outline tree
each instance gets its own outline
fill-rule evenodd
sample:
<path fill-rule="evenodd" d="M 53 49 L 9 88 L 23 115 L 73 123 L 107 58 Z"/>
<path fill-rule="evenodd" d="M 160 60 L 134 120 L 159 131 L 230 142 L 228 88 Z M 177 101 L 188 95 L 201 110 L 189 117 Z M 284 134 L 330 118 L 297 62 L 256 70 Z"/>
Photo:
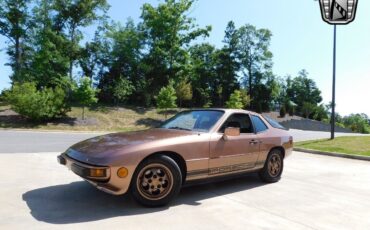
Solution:
<path fill-rule="evenodd" d="M 189 50 L 190 54 L 190 64 L 191 68 L 190 75 L 190 79 L 193 91 L 193 95 L 192 106 L 197 107 L 210 107 L 212 103 L 216 101 L 218 105 L 224 103 L 219 101 L 223 99 L 220 97 L 222 93 L 222 88 L 219 84 L 220 80 L 216 71 L 216 62 L 217 56 L 215 47 L 207 43 L 192 46 Z"/>
<path fill-rule="evenodd" d="M 103 14 L 108 10 L 109 6 L 105 0 L 55 0 L 53 5 L 56 12 L 55 21 L 55 26 L 58 31 L 63 31 L 69 39 L 69 56 L 69 75 L 72 80 L 73 76 L 73 67 L 79 55 L 80 49 L 79 42 L 83 39 L 82 33 L 79 29 L 90 25 L 94 22 L 105 17 L 100 15 L 99 16 L 98 12 L 103 12 Z"/>
<path fill-rule="evenodd" d="M 294 116 L 295 110 L 295 105 L 293 105 L 290 103 L 288 103 L 288 108 L 287 106 L 288 110 L 289 116 Z"/>
<path fill-rule="evenodd" d="M 281 105 L 283 106 L 280 108 L 280 117 L 283 118 L 286 116 L 286 109 L 285 105 Z"/>
<path fill-rule="evenodd" d="M 120 78 L 116 83 L 113 88 L 113 95 L 117 105 L 117 102 L 122 102 L 126 100 L 131 95 L 135 88 L 134 87 L 131 82 L 131 81 L 128 80 L 123 78 Z"/>
<path fill-rule="evenodd" d="M 191 100 L 193 95 L 192 94 L 192 87 L 190 83 L 185 80 L 182 80 L 176 87 L 176 95 L 179 102 L 179 106 L 180 108 L 182 107 L 182 103 L 183 101 L 187 101 Z"/>
<path fill-rule="evenodd" d="M 177 98 L 176 96 L 176 92 L 173 86 L 173 82 L 172 81 L 166 86 L 161 88 L 161 89 L 157 97 L 157 107 L 160 109 L 164 109 L 165 111 L 165 117 L 167 120 L 167 115 L 168 111 L 166 111 L 170 108 L 176 108 L 176 102 Z"/>
<path fill-rule="evenodd" d="M 271 32 L 267 29 L 258 29 L 251 25 L 247 24 L 247 25 L 241 27 L 238 31 L 240 41 L 238 45 L 238 49 L 240 50 L 240 58 L 243 76 L 242 81 L 246 86 L 247 84 L 248 91 L 253 103 L 258 103 L 255 99 L 259 98 L 255 94 L 254 90 L 258 90 L 252 86 L 260 84 L 265 72 L 270 71 L 272 66 L 272 54 L 269 49 L 270 41 L 272 36 Z"/>
<path fill-rule="evenodd" d="M 182 76 L 186 76 L 189 70 L 187 65 L 189 56 L 186 48 L 195 40 L 201 36 L 207 36 L 212 27 L 200 28 L 194 23 L 194 19 L 188 16 L 194 0 L 166 0 L 155 7 L 149 4 L 143 4 L 141 17 L 143 21 L 140 26 L 146 35 L 145 37 L 147 54 L 143 58 L 143 62 L 147 67 L 145 73 L 145 82 L 147 82 L 147 92 L 157 93 L 162 86 L 167 85 L 170 79 L 179 81 Z"/>
<path fill-rule="evenodd" d="M 304 118 L 309 118 L 310 114 L 313 113 L 316 106 L 313 104 L 308 102 L 304 102 L 301 109 L 302 113 Z"/>
<path fill-rule="evenodd" d="M 230 96 L 229 100 L 226 103 L 226 107 L 229 108 L 238 109 L 242 109 L 246 106 L 245 105 L 243 102 L 242 94 L 239 90 L 235 90 Z"/>
<path fill-rule="evenodd" d="M 320 104 L 322 105 L 316 106 L 314 107 L 313 112 L 310 116 L 310 118 L 311 118 L 318 121 L 322 121 L 326 119 L 328 119 L 328 111 L 324 106 L 324 105 Z"/>
<path fill-rule="evenodd" d="M 135 89 L 128 98 L 128 101 L 135 103 L 141 103 L 146 106 L 150 104 L 150 100 L 153 93 L 147 90 L 149 84 L 145 79 L 144 71 L 146 66 L 143 62 L 144 38 L 143 32 L 136 26 L 132 20 L 128 20 L 124 27 L 119 23 L 111 25 L 105 34 L 106 41 L 99 42 L 103 45 L 102 53 L 99 56 L 99 62 L 102 66 L 97 78 L 99 81 L 98 87 L 101 91 L 99 95 L 99 100 L 109 102 L 116 100 L 113 94 L 113 88 L 121 79 L 125 79 L 130 82 Z"/>
<path fill-rule="evenodd" d="M 252 98 L 253 108 L 258 112 L 271 111 L 269 110 L 274 109 L 279 102 L 279 97 L 281 89 L 281 87 L 277 79 L 271 71 L 269 71 L 264 73 L 260 77 L 261 73 L 257 73 L 256 75 L 256 79 L 260 79 L 253 84 L 254 96 L 254 98 Z"/>
<path fill-rule="evenodd" d="M 84 121 L 85 117 L 85 108 L 86 106 L 90 106 L 95 103 L 97 102 L 96 93 L 98 92 L 93 88 L 91 86 L 91 80 L 87 77 L 86 77 L 81 78 L 81 79 L 77 89 L 76 89 L 75 93 L 75 97 L 80 104 L 81 104 L 83 108 L 82 113 L 82 118 Z"/>
<path fill-rule="evenodd" d="M 241 92 L 241 96 L 243 105 L 243 109 L 249 106 L 251 102 L 251 99 L 249 95 L 248 94 L 246 89 L 240 89 L 239 91 Z"/>
<path fill-rule="evenodd" d="M 86 42 L 84 47 L 81 48 L 79 57 L 78 62 L 82 70 L 82 75 L 90 78 L 92 82 L 102 74 L 103 70 L 105 66 L 109 61 L 109 46 L 108 42 L 104 38 L 106 31 L 105 27 L 98 27 L 98 28 L 92 41 Z"/>
<path fill-rule="evenodd" d="M 215 100 L 214 99 L 214 103 L 218 103 L 219 106 L 224 106 L 224 101 L 228 98 L 231 93 L 239 87 L 238 78 L 237 74 L 240 68 L 240 64 L 238 60 L 239 55 L 239 51 L 237 46 L 239 41 L 238 34 L 233 21 L 230 21 L 227 26 L 225 32 L 224 43 L 224 47 L 220 50 L 216 51 L 216 70 L 218 78 L 217 79 L 218 83 L 217 94 L 219 101 Z"/>
<path fill-rule="evenodd" d="M 315 81 L 309 78 L 308 77 L 308 72 L 305 70 L 303 70 L 298 73 L 298 76 L 291 80 L 291 81 L 287 87 L 286 93 L 288 98 L 294 102 L 297 106 L 297 111 L 304 114 L 303 107 L 304 103 L 308 103 L 315 106 L 322 101 L 321 92 L 316 85 Z"/>
<path fill-rule="evenodd" d="M 27 79 L 23 79 L 22 70 L 26 68 L 27 54 L 29 50 L 28 41 L 28 33 L 31 25 L 30 14 L 30 0 L 0 0 L 0 34 L 7 38 L 8 44 L 6 51 L 10 59 L 10 63 L 8 64 L 12 67 L 13 73 L 10 79 L 14 82 L 23 82 Z"/>
<path fill-rule="evenodd" d="M 65 36 L 54 29 L 52 14 L 52 6 L 49 0 L 41 0 L 38 5 L 34 9 L 33 22 L 35 27 L 30 35 L 32 47 L 33 48 L 32 55 L 29 59 L 30 64 L 30 69 L 27 73 L 29 79 L 36 82 L 38 88 L 62 86 L 64 88 L 70 88 L 71 81 L 68 81 L 67 77 L 68 73 L 68 65 L 69 61 L 68 56 L 68 41 Z"/>

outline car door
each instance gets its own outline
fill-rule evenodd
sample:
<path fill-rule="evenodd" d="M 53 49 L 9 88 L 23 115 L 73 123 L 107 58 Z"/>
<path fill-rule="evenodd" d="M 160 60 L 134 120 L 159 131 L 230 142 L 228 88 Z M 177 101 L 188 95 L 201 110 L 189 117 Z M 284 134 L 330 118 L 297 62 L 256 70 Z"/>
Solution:
<path fill-rule="evenodd" d="M 259 141 L 253 127 L 249 114 L 243 113 L 235 113 L 230 115 L 218 131 L 211 136 L 210 147 L 209 174 L 220 174 L 243 170 L 254 167 L 257 161 L 259 154 Z M 227 140 L 223 137 L 225 128 L 229 127 L 235 127 L 240 128 L 240 135 L 238 136 L 228 137 Z"/>

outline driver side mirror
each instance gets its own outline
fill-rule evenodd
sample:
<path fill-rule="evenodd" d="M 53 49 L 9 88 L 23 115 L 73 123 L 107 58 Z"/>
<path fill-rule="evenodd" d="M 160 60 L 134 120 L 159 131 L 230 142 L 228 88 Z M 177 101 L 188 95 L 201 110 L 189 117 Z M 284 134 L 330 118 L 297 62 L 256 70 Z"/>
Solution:
<path fill-rule="evenodd" d="M 226 128 L 223 135 L 223 139 L 226 141 L 227 141 L 229 137 L 233 137 L 241 135 L 240 134 L 240 128 L 231 127 L 227 127 L 229 128 Z"/>

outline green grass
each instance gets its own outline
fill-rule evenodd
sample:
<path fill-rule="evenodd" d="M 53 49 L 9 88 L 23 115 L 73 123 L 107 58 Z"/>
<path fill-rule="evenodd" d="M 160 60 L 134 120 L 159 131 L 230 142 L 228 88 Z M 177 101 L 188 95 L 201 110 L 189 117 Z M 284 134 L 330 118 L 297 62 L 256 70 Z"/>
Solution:
<path fill-rule="evenodd" d="M 20 116 L 12 111 L 8 105 L 0 104 L 0 128 L 30 129 L 53 130 L 93 131 L 130 131 L 147 129 L 155 126 L 165 119 L 165 115 L 154 108 L 128 107 L 119 107 L 99 105 L 89 108 L 85 108 L 85 120 L 81 120 L 82 114 L 82 107 L 72 107 L 71 111 L 67 113 L 67 117 L 47 122 L 42 122 L 38 123 L 32 122 Z M 168 114 L 169 118 L 179 110 L 173 110 Z"/>
<path fill-rule="evenodd" d="M 357 155 L 370 156 L 370 136 L 357 136 L 355 137 L 338 137 L 333 140 L 326 139 L 320 140 L 300 142 L 296 143 L 295 146 L 296 147 L 307 149 L 316 150 L 327 152 L 334 152 L 348 154 Z"/>

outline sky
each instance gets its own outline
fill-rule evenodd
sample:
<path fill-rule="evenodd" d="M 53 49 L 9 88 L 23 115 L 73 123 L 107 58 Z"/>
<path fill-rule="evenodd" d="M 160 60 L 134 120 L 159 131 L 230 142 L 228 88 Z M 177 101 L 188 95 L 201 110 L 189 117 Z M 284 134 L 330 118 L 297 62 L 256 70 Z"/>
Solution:
<path fill-rule="evenodd" d="M 198 25 L 202 27 L 212 25 L 212 33 L 204 40 L 221 48 L 225 29 L 228 21 L 233 20 L 237 27 L 247 24 L 252 24 L 259 28 L 266 28 L 271 30 L 273 35 L 270 49 L 273 53 L 273 72 L 277 75 L 283 77 L 289 75 L 294 76 L 302 69 L 307 69 L 310 78 L 314 79 L 322 93 L 324 104 L 331 102 L 333 42 L 333 26 L 322 21 L 319 3 L 313 0 L 197 0 L 188 15 L 194 17 Z M 336 110 L 342 115 L 347 115 L 353 113 L 365 113 L 370 115 L 370 65 L 370 13 L 370 1 L 360 0 L 359 2 L 355 21 L 348 25 L 337 26 L 337 67 Z M 154 0 L 147 1 L 139 0 L 108 0 L 111 7 L 108 13 L 111 19 L 123 23 L 130 17 L 136 22 L 140 21 L 141 7 L 145 2 L 155 5 L 162 1 Z M 0 90 L 9 87 L 9 77 L 11 70 L 4 65 L 7 61 L 7 57 L 4 51 L 0 51 Z M 86 40 L 92 39 L 94 32 L 93 28 L 84 29 L 84 35 Z M 0 36 L 0 50 L 5 47 L 5 39 Z"/>

